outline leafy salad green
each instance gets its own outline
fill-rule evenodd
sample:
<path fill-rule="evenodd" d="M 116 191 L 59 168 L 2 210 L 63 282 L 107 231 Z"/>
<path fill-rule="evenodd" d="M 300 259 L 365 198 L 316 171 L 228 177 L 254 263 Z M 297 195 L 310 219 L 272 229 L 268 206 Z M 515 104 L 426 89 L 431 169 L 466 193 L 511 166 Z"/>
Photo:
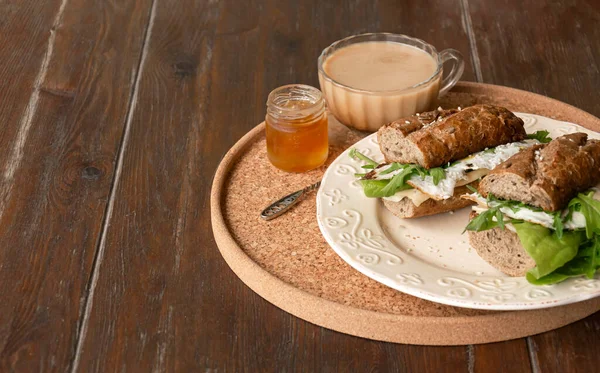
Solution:
<path fill-rule="evenodd" d="M 514 227 L 524 248 L 537 265 L 527 273 L 526 277 L 529 282 L 536 285 L 547 285 L 560 282 L 570 277 L 585 275 L 589 278 L 593 278 L 596 272 L 600 267 L 600 202 L 592 197 L 593 191 L 581 193 L 570 201 L 567 215 L 560 212 L 555 213 L 553 228 L 547 228 L 541 225 L 514 219 L 510 220 Z M 468 224 L 465 230 L 481 231 L 498 227 L 504 229 L 505 218 L 500 211 L 500 207 L 508 207 L 514 210 L 525 207 L 532 209 L 537 209 L 519 202 L 498 200 L 492 196 L 488 196 L 488 201 L 499 201 L 500 204 L 480 214 Z M 586 223 L 585 230 L 564 230 L 564 223 L 570 219 L 574 211 L 578 211 L 585 217 Z"/>
<path fill-rule="evenodd" d="M 541 143 L 548 143 L 553 139 L 549 137 L 549 131 L 545 130 L 539 130 L 541 131 L 536 131 L 535 133 L 527 135 L 527 139 L 533 139 L 537 140 Z"/>
<path fill-rule="evenodd" d="M 364 192 L 367 197 L 374 198 L 390 197 L 400 191 L 413 188 L 407 182 L 413 175 L 418 175 L 424 178 L 427 176 L 432 176 L 434 185 L 438 185 L 441 180 L 445 178 L 445 172 L 443 167 L 433 168 L 428 170 L 418 165 L 412 164 L 402 164 L 394 162 L 389 165 L 385 170 L 380 172 L 379 175 L 385 175 L 395 171 L 402 170 L 389 179 L 382 179 L 376 180 L 360 179 Z M 355 149 L 351 149 L 349 153 L 350 157 L 367 162 L 362 168 L 366 170 L 372 170 L 378 167 L 378 163 Z M 362 177 L 366 175 L 367 174 L 356 174 L 357 177 Z"/>
<path fill-rule="evenodd" d="M 581 193 L 569 202 L 568 208 L 571 216 L 573 211 L 578 211 L 584 215 L 586 222 L 586 226 L 585 231 L 573 231 L 574 234 L 578 234 L 581 242 L 576 253 L 573 258 L 546 274 L 534 271 L 539 265 L 538 260 L 546 265 L 551 259 L 552 253 L 541 253 L 538 258 L 532 257 L 536 262 L 536 267 L 527 273 L 527 277 L 528 281 L 537 285 L 550 284 L 560 282 L 570 277 L 574 277 L 584 275 L 588 278 L 592 279 L 599 268 L 600 270 L 600 202 L 592 197 L 593 191 L 586 193 Z M 524 232 L 523 237 L 530 236 L 530 232 Z M 525 249 L 531 254 L 527 246 L 524 245 Z M 523 240 L 520 233 L 519 235 L 522 242 Z M 535 249 L 532 245 L 530 248 Z"/>
<path fill-rule="evenodd" d="M 524 204 L 523 202 L 497 199 L 491 192 L 486 198 L 487 204 L 489 208 L 485 211 L 480 213 L 476 218 L 470 221 L 464 230 L 474 231 L 478 232 L 498 227 L 504 229 L 505 222 L 516 223 L 522 222 L 521 220 L 507 218 L 501 211 L 502 208 L 509 208 L 515 212 L 522 208 L 526 208 L 533 211 L 544 211 L 540 208 Z M 557 233 L 560 239 L 564 229 L 564 224 L 570 217 L 562 218 L 561 212 L 557 212 L 553 214 L 554 216 L 553 228 Z M 476 189 L 468 185 L 466 187 L 474 193 L 479 193 Z M 492 208 L 491 206 L 492 201 L 494 206 Z"/>

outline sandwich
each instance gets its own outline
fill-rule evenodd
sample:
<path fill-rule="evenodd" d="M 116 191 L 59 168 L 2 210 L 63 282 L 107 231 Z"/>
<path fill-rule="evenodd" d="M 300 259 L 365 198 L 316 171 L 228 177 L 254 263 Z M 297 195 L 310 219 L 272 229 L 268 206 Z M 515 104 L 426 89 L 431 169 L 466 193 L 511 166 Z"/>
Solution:
<path fill-rule="evenodd" d="M 476 187 L 478 180 L 495 167 L 518 152 L 549 140 L 547 130 L 527 135 L 521 119 L 505 108 L 491 105 L 476 105 L 464 109 L 436 110 L 400 119 L 382 127 L 377 133 L 378 144 L 385 159 L 385 163 L 379 164 L 352 148 L 349 156 L 367 163 L 362 167 L 368 172 L 357 175 L 367 197 L 382 199 L 385 206 L 396 216 L 402 218 L 415 218 L 454 210 L 473 205 L 473 201 L 459 197 L 468 192 L 467 186 Z"/>
<path fill-rule="evenodd" d="M 475 202 L 467 228 L 470 243 L 480 257 L 502 272 L 510 276 L 525 276 L 531 284 L 541 285 L 558 283 L 570 277 L 585 275 L 591 279 L 600 267 L 600 194 L 598 187 L 600 180 L 600 140 L 589 139 L 585 133 L 574 133 L 559 137 L 546 144 L 535 145 L 513 156 L 497 167 L 481 180 L 478 187 L 463 198 Z"/>

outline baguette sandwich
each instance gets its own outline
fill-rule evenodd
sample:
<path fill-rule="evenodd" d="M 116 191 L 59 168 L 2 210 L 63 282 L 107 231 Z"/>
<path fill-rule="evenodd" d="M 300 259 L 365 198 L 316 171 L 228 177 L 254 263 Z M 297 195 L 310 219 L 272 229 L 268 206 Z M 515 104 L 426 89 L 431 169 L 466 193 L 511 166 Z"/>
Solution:
<path fill-rule="evenodd" d="M 366 197 L 382 198 L 385 206 L 396 216 L 402 218 L 413 218 L 455 210 L 472 205 L 474 201 L 459 198 L 468 191 L 467 186 L 476 187 L 478 180 L 499 164 L 520 151 L 549 140 L 546 132 L 527 136 L 521 119 L 505 108 L 489 105 L 477 105 L 463 109 L 436 110 L 403 118 L 382 127 L 377 134 L 378 143 L 386 163 L 379 164 L 354 149 L 350 152 L 350 156 L 367 162 L 363 167 L 370 172 L 358 175 Z"/>
<path fill-rule="evenodd" d="M 478 189 L 463 197 L 476 203 L 471 214 L 468 226 L 470 244 L 483 259 L 502 272 L 511 276 L 525 276 L 529 282 L 538 285 L 558 283 L 569 277 L 586 275 L 591 279 L 600 267 L 600 196 L 597 187 L 600 182 L 600 141 L 588 139 L 586 133 L 574 133 L 557 138 L 546 144 L 536 145 L 513 156 L 490 172 L 479 184 Z"/>

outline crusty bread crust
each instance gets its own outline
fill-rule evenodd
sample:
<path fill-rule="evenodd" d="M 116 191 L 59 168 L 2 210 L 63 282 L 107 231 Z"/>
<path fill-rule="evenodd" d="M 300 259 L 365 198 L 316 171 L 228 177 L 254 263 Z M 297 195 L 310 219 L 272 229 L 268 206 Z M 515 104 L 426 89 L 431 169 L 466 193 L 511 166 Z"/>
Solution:
<path fill-rule="evenodd" d="M 600 183 L 600 140 L 587 140 L 587 133 L 574 133 L 557 138 L 545 145 L 535 146 L 520 152 L 498 166 L 485 177 L 480 184 L 479 192 L 486 197 L 490 192 L 497 198 L 520 201 L 524 203 L 539 207 L 547 211 L 555 211 L 563 209 L 572 198 L 578 193 L 586 190 Z"/>
<path fill-rule="evenodd" d="M 528 270 L 535 267 L 535 261 L 527 254 L 522 245 L 517 234 L 507 229 L 494 228 L 486 231 L 478 232 L 468 231 L 469 243 L 477 252 L 479 256 L 495 268 L 508 275 L 514 277 L 518 277 L 525 276 Z M 478 214 L 473 211 L 470 215 L 471 220 L 475 218 Z"/>
<path fill-rule="evenodd" d="M 378 132 L 378 140 L 380 148 L 387 162 L 411 163 L 418 164 L 427 169 L 440 166 L 457 159 L 463 158 L 473 153 L 495 146 L 525 139 L 526 135 L 522 120 L 505 108 L 491 105 L 475 105 L 459 111 L 447 111 L 424 113 L 421 117 L 413 116 L 401 119 L 384 126 Z"/>
<path fill-rule="evenodd" d="M 384 206 L 396 216 L 400 218 L 414 218 L 432 215 L 455 210 L 476 204 L 474 202 L 460 198 L 461 195 L 470 192 L 466 186 L 456 187 L 454 196 L 448 199 L 439 201 L 433 199 L 429 199 L 423 202 L 421 205 L 417 206 L 408 198 L 404 198 L 399 202 L 395 202 L 383 199 Z M 469 185 L 477 185 L 472 183 Z"/>

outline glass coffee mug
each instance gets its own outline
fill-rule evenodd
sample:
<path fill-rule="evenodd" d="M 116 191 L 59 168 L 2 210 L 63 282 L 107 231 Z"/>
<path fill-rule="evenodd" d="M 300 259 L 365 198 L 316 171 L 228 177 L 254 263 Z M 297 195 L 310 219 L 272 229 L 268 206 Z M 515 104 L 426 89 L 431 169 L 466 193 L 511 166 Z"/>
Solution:
<path fill-rule="evenodd" d="M 403 117 L 432 109 L 437 106 L 438 97 L 443 95 L 457 83 L 464 70 L 464 63 L 462 55 L 454 49 L 448 49 L 438 52 L 435 47 L 419 39 L 404 35 L 385 33 L 371 33 L 353 36 L 338 41 L 323 50 L 318 60 L 318 70 L 320 86 L 327 103 L 328 109 L 340 122 L 347 126 L 366 131 L 376 131 L 383 125 Z M 335 75 L 335 71 L 328 71 L 328 60 L 343 48 L 356 44 L 370 42 L 378 42 L 397 43 L 416 48 L 424 52 L 424 56 L 432 57 L 432 61 L 423 61 L 430 64 L 432 72 L 430 76 L 409 87 L 397 89 L 385 89 L 381 90 L 375 87 L 368 89 L 354 87 L 335 80 L 331 75 Z M 352 74 L 355 68 L 358 76 L 364 76 L 368 80 L 369 72 L 369 66 L 358 66 L 356 61 L 352 65 L 344 66 L 345 74 Z M 447 76 L 443 77 L 443 65 L 447 62 L 452 62 L 452 67 Z M 402 71 L 395 71 L 393 75 L 397 76 Z"/>

